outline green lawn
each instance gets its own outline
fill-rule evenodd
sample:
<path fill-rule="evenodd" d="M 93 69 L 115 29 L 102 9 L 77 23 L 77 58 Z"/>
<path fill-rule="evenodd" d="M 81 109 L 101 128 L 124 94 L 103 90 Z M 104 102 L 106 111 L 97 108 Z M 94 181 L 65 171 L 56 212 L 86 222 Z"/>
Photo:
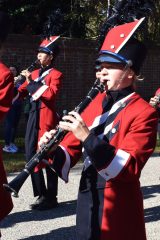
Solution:
<path fill-rule="evenodd" d="M 160 139 L 158 138 L 157 137 L 157 142 L 155 150 L 155 152 L 160 152 Z"/>
<path fill-rule="evenodd" d="M 15 144 L 19 147 L 20 151 L 16 153 L 8 153 L 2 152 L 2 155 L 5 168 L 7 173 L 12 172 L 20 171 L 24 168 L 25 164 L 25 159 L 24 144 L 24 140 L 23 138 L 20 138 L 16 139 L 16 140 Z M 4 140 L 0 140 L 0 144 L 3 148 L 4 144 Z"/>
<path fill-rule="evenodd" d="M 4 153 L 3 151 L 3 160 L 5 168 L 7 173 L 20 171 L 24 168 L 25 164 L 25 160 L 24 143 L 24 139 L 22 138 L 20 138 L 16 140 L 16 145 L 20 148 L 20 152 L 16 153 Z M 155 149 L 155 152 L 160 152 L 160 139 L 157 140 L 157 145 Z M 0 140 L 0 145 L 3 146 L 4 146 L 4 141 L 2 140 Z"/>
<path fill-rule="evenodd" d="M 7 153 L 3 153 L 3 160 L 5 168 L 7 173 L 20 171 L 24 168 L 25 164 L 25 158 L 24 153 L 13 153 L 15 154 Z"/>

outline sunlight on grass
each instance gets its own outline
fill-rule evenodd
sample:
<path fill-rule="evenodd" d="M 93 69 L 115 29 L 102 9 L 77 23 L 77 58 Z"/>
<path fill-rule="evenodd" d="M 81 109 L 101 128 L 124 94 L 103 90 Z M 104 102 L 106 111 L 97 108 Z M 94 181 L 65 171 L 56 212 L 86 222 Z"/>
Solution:
<path fill-rule="evenodd" d="M 13 172 L 17 172 L 21 171 L 24 167 L 25 165 L 25 161 L 24 144 L 24 140 L 23 138 L 20 138 L 16 139 L 16 144 L 21 150 L 20 152 L 16 153 L 3 153 L 2 155 L 5 168 L 6 172 L 9 173 Z M 157 144 L 155 150 L 155 152 L 160 152 L 160 139 L 157 139 Z M 2 140 L 0 140 L 0 145 L 2 146 L 4 145 L 4 141 Z"/>
<path fill-rule="evenodd" d="M 2 152 L 2 156 L 4 164 L 5 169 L 7 173 L 16 172 L 20 171 L 24 168 L 25 164 L 25 160 L 24 143 L 24 138 L 17 138 L 15 142 L 15 143 L 18 147 L 20 151 L 16 153 L 8 153 Z M 4 140 L 0 139 L 0 145 L 3 147 L 5 145 Z"/>
<path fill-rule="evenodd" d="M 8 153 L 3 153 L 3 160 L 5 169 L 7 173 L 14 172 L 16 172 L 20 171 L 24 168 L 25 164 L 25 158 L 24 153 L 16 153 L 12 154 Z"/>
<path fill-rule="evenodd" d="M 160 152 L 160 138 L 157 137 L 157 142 L 155 150 L 155 152 Z"/>
<path fill-rule="evenodd" d="M 25 162 L 23 161 L 14 161 L 10 163 L 6 161 L 4 163 L 4 168 L 5 166 L 6 173 L 18 172 L 23 170 L 25 165 Z"/>

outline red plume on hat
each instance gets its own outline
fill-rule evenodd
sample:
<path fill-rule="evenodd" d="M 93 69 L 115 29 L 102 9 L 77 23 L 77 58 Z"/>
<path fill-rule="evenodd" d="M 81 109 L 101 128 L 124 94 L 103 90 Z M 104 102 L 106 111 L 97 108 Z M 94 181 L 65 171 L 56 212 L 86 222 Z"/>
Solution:
<path fill-rule="evenodd" d="M 110 16 L 103 26 L 101 33 L 100 40 L 102 42 L 100 50 L 98 59 L 96 60 L 96 64 L 100 64 L 101 62 L 120 63 L 125 65 L 127 64 L 138 74 L 146 56 L 146 47 L 142 42 L 135 38 L 134 34 L 139 27 L 146 19 L 144 16 L 144 13 L 147 14 L 151 11 L 151 5 L 153 8 L 153 4 L 150 0 L 148 3 L 143 1 L 126 1 L 121 1 L 117 1 L 116 5 L 113 9 L 113 15 Z M 143 17 L 138 20 L 137 16 L 143 16 Z"/>
<path fill-rule="evenodd" d="M 63 16 L 60 9 L 56 9 L 58 10 L 53 11 L 53 13 L 48 16 L 48 19 L 44 25 L 43 30 L 43 39 L 38 49 L 39 52 L 45 52 L 45 53 L 57 55 L 59 51 L 59 48 L 57 44 L 57 41 L 60 37 L 60 33 L 62 29 L 63 23 L 62 25 L 63 17 Z"/>

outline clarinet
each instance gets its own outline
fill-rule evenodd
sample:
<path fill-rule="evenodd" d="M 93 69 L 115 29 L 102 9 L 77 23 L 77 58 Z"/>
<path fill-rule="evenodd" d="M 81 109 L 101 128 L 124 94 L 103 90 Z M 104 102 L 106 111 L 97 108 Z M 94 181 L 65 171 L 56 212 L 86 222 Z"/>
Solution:
<path fill-rule="evenodd" d="M 35 60 L 27 69 L 30 73 L 31 72 L 35 69 L 40 67 L 40 63 L 39 60 Z M 17 83 L 22 84 L 23 84 L 26 79 L 26 77 L 25 76 L 20 74 L 21 75 L 18 75 L 14 81 L 15 86 Z"/>
<path fill-rule="evenodd" d="M 7 184 L 3 184 L 4 188 L 9 192 L 15 197 L 18 197 L 18 193 L 25 181 L 31 173 L 36 166 L 44 159 L 51 148 L 58 145 L 63 139 L 64 137 L 67 133 L 67 131 L 57 127 L 55 135 L 50 139 L 48 143 L 43 145 L 39 151 L 35 154 L 25 166 L 25 167 L 11 182 Z M 81 113 L 85 110 L 85 109 L 100 92 L 103 93 L 105 90 L 105 88 L 103 84 L 98 81 L 100 80 L 97 79 L 94 84 L 93 86 L 84 99 L 74 110 L 75 111 L 80 114 Z"/>

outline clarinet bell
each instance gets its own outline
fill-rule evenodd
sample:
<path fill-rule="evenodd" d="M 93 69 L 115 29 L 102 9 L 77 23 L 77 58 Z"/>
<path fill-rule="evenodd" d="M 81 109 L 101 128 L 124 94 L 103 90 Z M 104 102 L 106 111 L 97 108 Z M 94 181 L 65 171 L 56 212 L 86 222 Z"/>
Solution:
<path fill-rule="evenodd" d="M 25 181 L 29 175 L 29 174 L 26 170 L 25 168 L 21 173 L 14 178 L 11 182 L 7 184 L 3 184 L 3 186 L 7 192 L 8 191 L 13 197 L 17 197 L 15 198 L 19 197 L 18 194 L 18 193 L 22 186 Z"/>
<path fill-rule="evenodd" d="M 3 184 L 3 186 L 7 192 L 11 193 L 12 196 L 16 198 L 20 197 L 18 196 L 18 192 L 16 192 L 16 190 L 12 188 L 11 188 L 9 184 Z"/>

